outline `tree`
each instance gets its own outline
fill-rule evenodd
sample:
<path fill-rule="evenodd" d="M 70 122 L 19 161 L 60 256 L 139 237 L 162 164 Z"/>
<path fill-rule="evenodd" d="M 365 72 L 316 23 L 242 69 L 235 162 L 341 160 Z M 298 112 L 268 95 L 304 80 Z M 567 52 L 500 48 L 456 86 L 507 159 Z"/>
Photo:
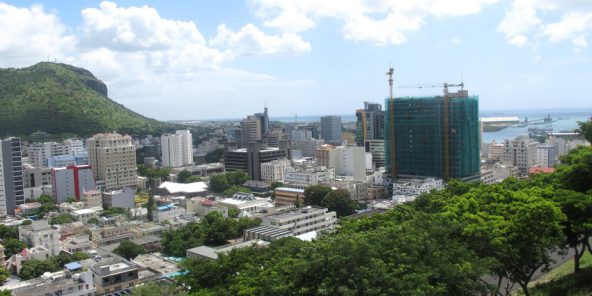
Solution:
<path fill-rule="evenodd" d="M 273 182 L 271 185 L 271 190 L 273 190 L 279 187 L 283 187 L 284 185 L 284 183 L 280 182 Z"/>
<path fill-rule="evenodd" d="M 231 197 L 232 196 L 236 193 L 241 192 L 246 193 L 250 193 L 251 191 L 250 189 L 245 187 L 236 185 L 232 185 L 231 187 L 225 190 L 222 194 L 223 195 L 227 197 Z"/>
<path fill-rule="evenodd" d="M 187 170 L 182 170 L 182 171 L 178 173 L 177 178 L 177 182 L 180 183 L 189 183 L 187 182 L 186 182 L 188 178 L 192 176 L 192 173 Z"/>
<path fill-rule="evenodd" d="M 78 201 L 74 198 L 72 197 L 68 197 L 70 198 L 67 198 L 66 202 L 69 203 L 73 203 Z"/>
<path fill-rule="evenodd" d="M 574 250 L 574 273 L 580 272 L 580 260 L 587 248 L 591 253 L 592 251 L 589 241 L 592 234 L 592 196 L 568 190 L 553 190 L 554 195 L 553 199 L 561 208 L 562 212 L 566 215 L 567 219 L 563 224 L 563 231 L 565 235 L 565 244 Z"/>
<path fill-rule="evenodd" d="M 203 218 L 201 222 L 203 227 L 204 233 L 204 244 L 219 245 L 226 243 L 226 240 L 230 238 L 236 237 L 236 228 L 233 229 L 231 222 L 223 217 L 221 213 L 217 212 L 210 212 Z"/>
<path fill-rule="evenodd" d="M 174 295 L 183 296 L 187 296 L 188 294 L 182 287 L 178 287 L 172 284 L 158 283 L 153 282 L 149 282 L 138 286 L 136 286 L 132 289 L 131 294 L 133 296 L 170 296 Z"/>
<path fill-rule="evenodd" d="M 3 224 L 0 224 L 0 238 L 1 240 L 5 240 L 9 238 L 14 238 L 14 239 L 18 238 L 18 235 L 17 228 L 13 227 L 10 227 Z M 27 220 L 25 221 L 29 221 L 31 220 Z"/>
<path fill-rule="evenodd" d="M 39 216 L 42 217 L 49 212 L 57 210 L 57 207 L 52 197 L 46 195 L 42 195 L 38 198 L 38 202 L 41 204 L 41 208 Z"/>
<path fill-rule="evenodd" d="M 3 267 L 5 266 L 0 266 L 0 285 L 6 281 L 10 275 L 10 273 Z"/>
<path fill-rule="evenodd" d="M 309 205 L 323 206 L 323 201 L 325 197 L 330 191 L 331 193 L 331 188 L 329 187 L 324 186 L 320 185 L 314 185 L 307 187 L 304 192 L 304 204 Z"/>
<path fill-rule="evenodd" d="M 198 176 L 194 175 L 191 176 L 187 178 L 185 183 L 191 183 L 198 182 L 202 181 L 202 178 Z"/>
<path fill-rule="evenodd" d="M 49 224 L 52 225 L 59 225 L 64 224 L 71 223 L 75 220 L 68 214 L 59 214 L 59 215 L 50 219 Z"/>
<path fill-rule="evenodd" d="M 223 174 L 217 174 L 219 175 L 214 175 L 210 177 L 210 181 L 209 188 L 212 191 L 217 193 L 221 193 L 230 188 L 230 185 L 225 175 Z"/>
<path fill-rule="evenodd" d="M 0 296 L 11 296 L 12 294 L 11 290 L 6 289 L 4 290 L 0 290 Z"/>
<path fill-rule="evenodd" d="M 224 149 L 220 148 L 206 154 L 205 159 L 205 160 L 207 163 L 220 162 L 220 160 L 224 154 Z"/>
<path fill-rule="evenodd" d="M 30 225 L 32 224 L 32 220 L 26 219 L 28 220 L 24 220 L 21 225 L 23 226 Z"/>
<path fill-rule="evenodd" d="M 233 172 L 229 172 L 225 173 L 227 180 L 230 185 L 236 185 L 240 186 L 244 184 L 248 179 L 249 181 L 249 175 L 246 173 L 242 171 L 235 171 Z"/>
<path fill-rule="evenodd" d="M 41 260 L 31 259 L 24 262 L 20 271 L 19 275 L 23 280 L 27 280 L 39 277 L 46 272 L 53 272 L 57 271 L 62 268 L 53 260 Z"/>
<path fill-rule="evenodd" d="M 338 217 L 348 216 L 355 213 L 355 210 L 357 205 L 355 201 L 351 199 L 350 194 L 347 190 L 343 189 L 337 189 L 329 192 L 324 199 L 322 203 L 323 206 L 328 208 L 329 211 L 335 211 Z"/>
<path fill-rule="evenodd" d="M 14 254 L 21 252 L 23 249 L 27 247 L 26 244 L 14 238 L 9 238 L 5 240 L 2 243 L 5 249 L 5 253 L 6 259 L 10 257 Z"/>
<path fill-rule="evenodd" d="M 137 244 L 129 240 L 123 240 L 118 247 L 114 249 L 114 253 L 115 253 L 119 255 L 128 260 L 131 260 L 139 255 L 147 253 L 144 247 Z"/>
<path fill-rule="evenodd" d="M 231 207 L 229 208 L 228 209 L 228 217 L 233 218 L 238 218 L 238 216 L 240 213 L 240 212 L 237 208 Z"/>
<path fill-rule="evenodd" d="M 96 224 L 94 225 L 98 224 L 98 219 L 95 217 L 93 217 L 87 220 L 87 224 Z"/>
<path fill-rule="evenodd" d="M 578 122 L 579 126 L 577 132 L 581 134 L 588 142 L 592 143 L 592 120 L 589 120 L 585 122 Z"/>
<path fill-rule="evenodd" d="M 558 167 L 555 173 L 561 186 L 565 188 L 584 193 L 592 189 L 592 147 L 580 147 L 573 150 L 568 154 L 561 157 L 562 165 Z"/>

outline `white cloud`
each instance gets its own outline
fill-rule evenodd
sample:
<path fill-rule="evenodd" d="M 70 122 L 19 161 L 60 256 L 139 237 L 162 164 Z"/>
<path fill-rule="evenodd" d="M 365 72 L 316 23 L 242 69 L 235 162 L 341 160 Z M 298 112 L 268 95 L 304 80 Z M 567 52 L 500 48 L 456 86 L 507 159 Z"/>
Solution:
<path fill-rule="evenodd" d="M 587 47 L 586 36 L 592 29 L 592 1 L 572 0 L 513 0 L 511 9 L 507 11 L 504 18 L 500 23 L 497 30 L 504 33 L 509 43 L 522 47 L 528 44 L 529 36 L 537 38 L 546 37 L 548 41 L 555 43 L 565 41 L 571 41 L 574 45 L 577 52 Z M 551 13 L 562 16 L 559 21 L 547 20 L 543 20 L 540 15 Z"/>
<path fill-rule="evenodd" d="M 19 67 L 26 66 L 54 57 L 59 61 L 86 68 L 107 84 L 111 98 L 142 114 L 160 119 L 214 117 L 230 116 L 245 112 L 232 106 L 245 106 L 245 101 L 259 97 L 276 98 L 287 103 L 290 96 L 284 94 L 299 92 L 308 81 L 287 81 L 265 74 L 230 68 L 225 63 L 243 55 L 290 55 L 310 52 L 310 44 L 294 33 L 284 33 L 277 36 L 269 36 L 250 23 L 237 32 L 225 31 L 218 35 L 219 44 L 209 44 L 193 21 L 182 21 L 164 18 L 153 7 L 121 7 L 112 2 L 103 1 L 97 8 L 86 8 L 81 11 L 82 23 L 77 27 L 66 27 L 53 12 L 48 12 L 36 5 L 26 8 L 0 3 L 0 66 Z"/>
<path fill-rule="evenodd" d="M 67 28 L 62 24 L 57 16 L 45 12 L 42 6 L 38 5 L 34 5 L 30 8 L 21 8 L 13 6 L 0 2 L 0 65 L 7 66 L 23 66 L 38 61 L 57 58 L 61 59 L 65 53 L 71 50 L 75 44 L 75 40 L 72 36 L 66 35 Z"/>
<path fill-rule="evenodd" d="M 456 37 L 455 37 L 451 39 L 450 42 L 451 43 L 455 45 L 459 45 L 462 44 L 462 40 L 460 38 Z"/>
<path fill-rule="evenodd" d="M 430 18 L 462 16 L 480 12 L 485 5 L 497 2 L 497 0 L 376 0 L 369 1 L 359 0 L 325 0 L 321 1 L 313 0 L 250 0 L 257 16 L 263 19 L 265 26 L 276 28 L 286 32 L 298 32 L 307 30 L 316 26 L 318 22 L 325 18 L 340 20 L 343 24 L 343 34 L 344 38 L 355 41 L 369 41 L 380 45 L 389 44 L 400 44 L 407 41 L 407 35 L 420 29 Z"/>
<path fill-rule="evenodd" d="M 217 35 L 208 43 L 213 46 L 226 47 L 232 54 L 239 55 L 297 55 L 307 53 L 311 51 L 311 44 L 305 41 L 297 34 L 288 32 L 278 36 L 267 35 L 251 23 L 246 25 L 236 32 L 232 32 L 223 24 L 218 26 Z"/>

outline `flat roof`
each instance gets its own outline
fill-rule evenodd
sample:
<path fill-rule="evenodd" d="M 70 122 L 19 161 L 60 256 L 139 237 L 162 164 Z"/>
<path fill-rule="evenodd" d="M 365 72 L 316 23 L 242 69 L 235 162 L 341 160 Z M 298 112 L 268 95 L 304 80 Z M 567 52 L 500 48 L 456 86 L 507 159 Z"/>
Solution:
<path fill-rule="evenodd" d="M 160 185 L 158 189 L 163 189 L 167 190 L 170 194 L 181 193 L 197 193 L 206 192 L 208 188 L 205 182 L 196 182 L 184 184 L 184 183 L 165 182 Z"/>
<path fill-rule="evenodd" d="M 274 190 L 277 190 L 289 192 L 298 193 L 304 193 L 304 189 L 300 189 L 285 187 L 279 187 Z"/>

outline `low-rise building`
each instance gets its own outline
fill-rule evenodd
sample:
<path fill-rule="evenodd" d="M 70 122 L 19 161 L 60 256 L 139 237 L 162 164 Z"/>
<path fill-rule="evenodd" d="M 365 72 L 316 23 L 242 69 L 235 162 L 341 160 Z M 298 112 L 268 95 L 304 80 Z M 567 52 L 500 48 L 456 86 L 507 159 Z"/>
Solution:
<path fill-rule="evenodd" d="M 78 236 L 74 236 L 65 239 L 61 241 L 62 249 L 70 253 L 81 252 L 89 250 L 93 248 L 93 244 L 88 235 L 82 235 Z"/>
<path fill-rule="evenodd" d="M 250 214 L 258 213 L 265 209 L 273 207 L 266 199 L 262 198 L 256 198 L 253 194 L 247 193 L 242 193 L 240 192 L 235 194 L 229 198 L 223 198 L 216 200 L 221 206 L 225 206 L 228 208 L 232 208 L 236 209 L 241 212 L 244 211 Z"/>
<path fill-rule="evenodd" d="M 139 283 L 139 278 L 138 273 L 139 269 L 137 265 L 126 260 L 121 259 L 109 262 L 106 262 L 93 265 L 90 268 L 96 289 L 98 295 L 104 294 L 132 287 Z"/>
<path fill-rule="evenodd" d="M 218 259 L 219 254 L 224 254 L 229 252 L 234 249 L 236 249 L 254 246 L 259 247 L 267 246 L 269 243 L 264 241 L 256 240 L 250 240 L 237 243 L 229 244 L 217 247 L 209 247 L 204 245 L 193 248 L 186 250 L 186 255 L 188 259 L 199 259 L 197 258 L 206 259 L 210 259 L 214 260 Z"/>
<path fill-rule="evenodd" d="M 169 221 L 174 219 L 174 218 L 185 214 L 187 212 L 184 208 L 170 204 L 166 205 L 157 207 L 157 209 L 152 212 L 152 221 L 156 223 L 164 223 L 165 221 Z"/>
<path fill-rule="evenodd" d="M 41 220 L 37 221 L 33 221 L 31 225 L 23 225 L 19 226 L 19 240 L 26 243 L 30 247 L 42 246 L 48 249 L 52 256 L 58 255 L 60 252 L 60 246 L 59 241 L 60 235 L 59 230 L 57 226 L 50 226 L 47 220 Z"/>
<path fill-rule="evenodd" d="M 98 219 L 99 225 L 95 226 L 90 229 L 91 233 L 91 239 L 96 246 L 102 246 L 116 243 L 124 240 L 128 240 L 134 237 L 134 234 L 131 230 L 131 226 L 120 218 L 118 217 L 106 218 L 108 217 L 101 217 Z"/>
<path fill-rule="evenodd" d="M 70 216 L 76 221 L 81 221 L 79 222 L 87 223 L 88 220 L 92 218 L 97 218 L 102 211 L 103 211 L 103 207 L 97 207 L 93 208 L 86 208 L 70 212 Z"/>
<path fill-rule="evenodd" d="M 208 198 L 199 197 L 195 197 L 187 200 L 186 207 L 187 211 L 192 212 L 201 217 L 203 217 L 209 213 L 214 211 L 221 213 L 224 217 L 228 217 L 228 208 L 219 204 L 214 197 Z"/>
<path fill-rule="evenodd" d="M 204 196 L 207 194 L 208 188 L 207 183 L 199 181 L 201 182 L 186 183 L 188 184 L 183 183 L 165 182 L 161 184 L 158 188 L 162 195 L 182 195 L 187 197 Z"/>
<path fill-rule="evenodd" d="M 53 273 L 47 272 L 40 277 L 21 282 L 9 288 L 14 296 L 26 296 L 49 295 L 78 296 L 95 295 L 95 287 L 92 274 L 90 271 L 85 271 L 73 272 L 67 269 Z"/>
<path fill-rule="evenodd" d="M 284 187 L 279 187 L 274 190 L 275 198 L 275 206 L 278 207 L 285 206 L 289 206 L 297 204 L 302 204 L 304 200 L 304 189 L 300 189 Z"/>
<path fill-rule="evenodd" d="M 262 225 L 274 227 L 281 229 L 290 231 L 292 235 L 296 236 L 313 231 L 319 231 L 334 228 L 337 222 L 336 215 L 333 211 L 329 212 L 327 208 L 324 208 L 309 206 L 292 210 L 291 211 L 267 215 L 262 218 Z"/>
<path fill-rule="evenodd" d="M 287 168 L 284 175 L 284 183 L 288 186 L 294 188 L 303 189 L 309 186 L 316 185 L 320 183 L 327 182 L 335 178 L 335 170 L 331 168 L 327 168 L 323 166 L 317 167 L 295 168 Z"/>
<path fill-rule="evenodd" d="M 121 190 L 116 190 L 103 193 L 102 198 L 103 207 L 106 209 L 113 208 L 125 208 L 130 209 L 135 207 L 135 203 L 134 199 L 135 195 L 135 190 L 130 187 L 125 187 Z"/>
<path fill-rule="evenodd" d="M 284 178 L 284 173 L 287 168 L 291 167 L 291 161 L 287 159 L 277 159 L 279 160 L 274 160 L 270 162 L 266 162 L 261 164 L 261 180 L 270 184 L 276 182 L 283 182 Z"/>

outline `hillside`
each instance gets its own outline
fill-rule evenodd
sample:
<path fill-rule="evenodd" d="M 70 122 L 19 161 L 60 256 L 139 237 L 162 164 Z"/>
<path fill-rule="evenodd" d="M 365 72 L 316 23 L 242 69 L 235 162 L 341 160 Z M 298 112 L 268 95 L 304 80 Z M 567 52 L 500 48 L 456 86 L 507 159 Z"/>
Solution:
<path fill-rule="evenodd" d="M 52 134 L 74 134 L 82 136 L 87 136 L 97 132 L 114 131 L 133 134 L 145 134 L 158 133 L 174 128 L 173 125 L 145 117 L 128 109 L 122 105 L 110 99 L 106 85 L 87 70 L 64 64 L 42 62 L 30 67 L 18 69 L 0 69 L 0 136 L 15 135 L 28 135 L 37 131 L 42 131 Z"/>

